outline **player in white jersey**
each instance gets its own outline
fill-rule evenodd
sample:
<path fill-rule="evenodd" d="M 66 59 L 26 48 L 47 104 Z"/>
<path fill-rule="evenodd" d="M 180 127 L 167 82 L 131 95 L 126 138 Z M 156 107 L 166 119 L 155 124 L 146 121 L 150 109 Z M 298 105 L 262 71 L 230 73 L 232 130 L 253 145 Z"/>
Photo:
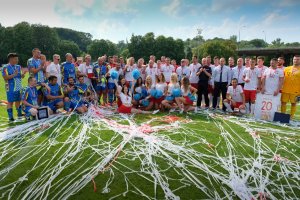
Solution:
<path fill-rule="evenodd" d="M 158 70 L 154 65 L 154 61 L 152 60 L 150 60 L 148 65 L 146 69 L 146 77 L 149 76 L 151 77 L 153 85 L 154 84 L 156 83 L 156 75 L 158 75 Z"/>
<path fill-rule="evenodd" d="M 251 110 L 251 114 L 255 113 L 254 112 L 256 96 L 256 93 L 261 91 L 260 90 L 261 74 L 259 69 L 255 67 L 255 60 L 251 60 L 251 64 L 250 68 L 248 68 L 244 69 L 243 75 L 243 79 L 245 83 L 244 88 L 244 92 L 246 105 L 246 113 L 249 113 Z M 249 106 L 249 101 L 251 104 L 251 106 Z"/>
<path fill-rule="evenodd" d="M 259 69 L 261 76 L 262 76 L 264 72 L 267 68 L 268 67 L 264 66 L 264 57 L 260 56 L 258 56 L 257 59 L 257 64 L 256 68 Z"/>
<path fill-rule="evenodd" d="M 198 78 L 197 73 L 199 69 L 201 66 L 200 62 L 199 64 L 198 61 L 198 60 L 197 56 L 193 56 L 193 58 L 192 62 L 189 67 L 190 71 L 189 81 L 190 81 L 191 86 L 197 89 L 198 89 L 198 85 L 199 77 Z"/>
<path fill-rule="evenodd" d="M 277 59 L 275 58 L 273 58 L 270 63 L 271 66 L 265 70 L 262 76 L 262 88 L 261 92 L 267 94 L 271 94 L 275 96 L 277 96 L 280 91 L 282 87 L 284 75 L 283 70 L 277 68 Z"/>
<path fill-rule="evenodd" d="M 166 64 L 161 67 L 161 70 L 164 75 L 167 85 L 168 84 L 170 83 L 170 79 L 173 72 L 175 72 L 175 70 L 174 66 L 170 64 L 170 58 L 167 57 L 166 60 Z"/>
<path fill-rule="evenodd" d="M 182 77 L 187 76 L 189 79 L 190 71 L 190 70 L 188 66 L 186 66 L 186 64 L 185 59 L 182 59 L 181 61 L 181 65 L 176 69 L 176 73 L 178 76 L 178 81 L 180 82 L 182 78 Z"/>
<path fill-rule="evenodd" d="M 235 78 L 233 78 L 231 82 L 232 85 L 228 87 L 227 91 L 226 98 L 224 101 L 224 105 L 226 106 L 228 112 L 233 112 L 233 109 L 238 109 L 240 113 L 245 113 L 245 98 L 242 86 L 240 85 L 238 85 L 238 80 Z"/>

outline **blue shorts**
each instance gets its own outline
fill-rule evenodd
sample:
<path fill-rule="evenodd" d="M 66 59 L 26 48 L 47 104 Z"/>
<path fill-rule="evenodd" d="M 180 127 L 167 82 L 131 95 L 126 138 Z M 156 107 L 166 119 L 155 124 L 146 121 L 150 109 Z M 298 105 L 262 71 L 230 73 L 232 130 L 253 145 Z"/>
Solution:
<path fill-rule="evenodd" d="M 56 110 L 56 107 L 55 107 L 58 103 L 62 102 L 62 99 L 57 99 L 53 101 L 48 103 L 48 108 L 49 106 L 51 110 Z"/>
<path fill-rule="evenodd" d="M 112 83 L 108 82 L 108 89 L 111 89 L 109 90 L 114 89 L 115 89 L 115 83 Z"/>
<path fill-rule="evenodd" d="M 78 102 L 79 103 L 72 101 L 70 103 L 70 108 L 75 109 L 75 107 L 78 108 L 83 106 L 84 105 L 82 101 Z"/>
<path fill-rule="evenodd" d="M 104 86 L 97 85 L 95 88 L 95 89 L 97 92 L 102 91 L 106 91 L 107 88 L 106 85 Z"/>
<path fill-rule="evenodd" d="M 9 103 L 21 101 L 21 92 L 19 91 L 8 91 L 7 94 L 7 100 Z"/>
<path fill-rule="evenodd" d="M 28 111 L 33 107 L 29 106 L 24 106 L 26 107 L 22 110 L 26 113 L 30 112 Z"/>

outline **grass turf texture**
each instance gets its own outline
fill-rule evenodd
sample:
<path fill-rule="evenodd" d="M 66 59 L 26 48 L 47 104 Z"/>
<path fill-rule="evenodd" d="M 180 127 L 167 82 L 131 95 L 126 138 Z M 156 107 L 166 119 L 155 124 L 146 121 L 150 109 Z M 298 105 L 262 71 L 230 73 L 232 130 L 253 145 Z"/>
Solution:
<path fill-rule="evenodd" d="M 118 199 L 146 199 L 146 196 L 159 199 L 164 199 L 168 191 L 164 191 L 161 184 L 170 189 L 173 194 L 183 199 L 196 199 L 225 197 L 239 198 L 238 193 L 244 190 L 238 186 L 246 182 L 248 188 L 262 187 L 261 191 L 280 199 L 285 198 L 294 198 L 300 196 L 299 183 L 299 157 L 300 153 L 299 142 L 299 128 L 295 128 L 254 121 L 242 118 L 229 117 L 218 115 L 197 114 L 178 115 L 182 120 L 179 125 L 169 126 L 169 123 L 164 121 L 166 113 L 160 113 L 156 115 L 138 115 L 128 119 L 118 115 L 108 118 L 125 125 L 133 122 L 140 126 L 154 117 L 158 118 L 149 124 L 155 127 L 166 127 L 153 134 L 158 141 L 153 143 L 147 139 L 139 137 L 134 137 L 118 152 L 118 147 L 126 139 L 127 133 L 117 128 L 113 130 L 102 121 L 90 121 L 90 117 L 85 118 L 74 115 L 68 117 L 61 117 L 51 122 L 46 122 L 51 126 L 46 131 L 38 130 L 40 123 L 30 125 L 34 130 L 1 142 L 0 143 L 0 199 L 18 199 L 28 194 L 27 199 L 36 196 L 52 199 L 67 197 L 71 199 L 106 199 L 117 196 Z M 6 107 L 0 106 L 1 122 L 1 132 L 24 123 L 22 122 L 7 124 Z M 86 178 L 87 182 L 77 190 L 71 191 L 82 183 L 85 178 L 92 171 L 97 172 L 94 178 L 97 190 L 95 193 L 91 177 Z M 103 164 L 106 170 L 95 168 L 112 152 L 116 152 L 109 161 Z M 273 156 L 279 154 L 290 161 L 275 162 Z M 248 133 L 252 131 L 256 132 L 260 138 L 256 139 Z M 177 151 L 170 144 L 185 148 L 185 150 Z M 246 179 L 245 173 L 252 170 L 253 174 Z M 0 92 L 1 99 L 6 99 L 5 92 Z M 253 196 L 258 197 L 258 189 L 252 192 Z M 65 193 L 61 188 L 70 188 L 69 193 Z M 1 78 L 1 91 L 4 91 L 4 84 Z M 44 187 L 49 179 L 52 183 Z M 176 165 L 179 163 L 184 164 L 184 167 Z M 251 169 L 252 165 L 256 165 L 256 169 Z M 299 109 L 296 116 L 299 120 Z M 167 142 L 159 144 L 159 141 Z"/>

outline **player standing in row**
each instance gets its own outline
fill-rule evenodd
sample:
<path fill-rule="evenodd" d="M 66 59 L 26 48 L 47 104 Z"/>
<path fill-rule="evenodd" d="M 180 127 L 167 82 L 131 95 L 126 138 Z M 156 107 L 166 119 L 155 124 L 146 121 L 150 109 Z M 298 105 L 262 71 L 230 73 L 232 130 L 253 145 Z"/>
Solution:
<path fill-rule="evenodd" d="M 254 114 L 255 103 L 256 97 L 256 93 L 259 92 L 260 92 L 261 82 L 261 71 L 256 67 L 255 66 L 255 60 L 252 60 L 251 58 L 251 64 L 250 68 L 246 68 L 243 73 L 243 81 L 245 82 L 244 89 L 246 111 L 247 115 L 249 113 Z M 249 101 L 251 104 L 251 106 L 249 106 Z"/>
<path fill-rule="evenodd" d="M 287 103 L 291 102 L 291 110 L 290 115 L 291 113 L 291 117 L 293 120 L 296 110 L 296 105 L 297 99 L 300 95 L 300 55 L 295 55 L 293 58 L 293 66 L 291 66 L 284 68 L 284 83 L 283 83 L 281 100 L 282 104 L 281 107 L 281 111 L 282 113 L 286 113 L 286 107 Z"/>
<path fill-rule="evenodd" d="M 2 75 L 6 83 L 5 88 L 6 86 L 7 103 L 8 101 L 7 108 L 7 114 L 8 112 L 9 121 L 14 121 L 13 112 L 13 105 L 14 103 L 18 114 L 18 117 L 22 117 L 22 109 L 20 104 L 21 98 L 22 83 L 21 79 L 24 78 L 26 71 L 23 75 L 20 64 L 19 66 L 18 64 L 18 55 L 15 53 L 11 53 L 7 55 L 8 63 L 8 64 L 3 67 L 2 71 Z"/>

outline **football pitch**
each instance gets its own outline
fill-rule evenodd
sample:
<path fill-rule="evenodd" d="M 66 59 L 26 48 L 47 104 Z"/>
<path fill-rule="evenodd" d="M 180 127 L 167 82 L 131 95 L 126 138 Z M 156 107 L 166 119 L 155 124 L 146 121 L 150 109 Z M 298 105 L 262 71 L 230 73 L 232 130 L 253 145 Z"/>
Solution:
<path fill-rule="evenodd" d="M 108 109 L 91 106 L 85 115 L 56 115 L 44 120 L 24 123 L 24 120 L 8 124 L 5 106 L 0 106 L 0 199 L 182 199 L 296 199 L 300 198 L 300 124 L 299 105 L 296 117 L 297 121 L 290 125 L 257 121 L 250 118 L 238 117 L 203 111 L 196 114 L 161 113 L 154 115 L 124 115 L 116 114 Z M 6 99 L 2 77 L 0 83 L 0 99 Z"/>

